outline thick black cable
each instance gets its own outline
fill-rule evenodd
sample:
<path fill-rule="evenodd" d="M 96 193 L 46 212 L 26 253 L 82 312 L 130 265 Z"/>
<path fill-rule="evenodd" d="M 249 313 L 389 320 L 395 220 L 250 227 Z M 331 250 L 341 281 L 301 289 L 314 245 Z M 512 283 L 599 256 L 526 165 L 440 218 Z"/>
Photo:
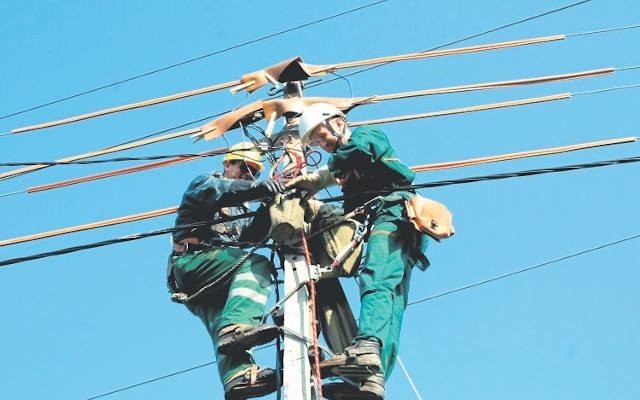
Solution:
<path fill-rule="evenodd" d="M 562 172 L 602 167 L 607 166 L 640 162 L 640 155 L 635 157 L 623 158 L 580 164 L 576 164 L 550 168 L 527 170 L 506 173 L 478 176 L 419 184 L 398 187 L 391 189 L 387 189 L 363 192 L 357 194 L 358 197 L 364 194 L 383 194 L 395 191 L 420 189 L 455 185 L 485 181 L 489 181 L 520 177 Z M 344 195 L 332 197 L 320 200 L 325 202 L 340 201 L 356 195 Z"/>
<path fill-rule="evenodd" d="M 121 80 L 117 81 L 57 99 L 8 114 L 0 116 L 0 120 L 48 106 L 95 92 L 151 75 L 181 66 L 232 50 L 272 38 L 297 30 L 346 15 L 386 2 L 388 0 L 379 0 L 374 2 L 315 20 L 290 28 L 286 29 L 237 44 L 183 61 L 149 71 Z"/>
<path fill-rule="evenodd" d="M 406 306 L 409 306 L 434 299 L 450 294 L 462 291 L 509 277 L 543 267 L 562 261 L 600 250 L 612 246 L 622 243 L 640 238 L 640 234 L 636 234 L 622 239 L 600 245 L 551 260 L 547 261 L 528 267 L 517 270 L 501 275 L 463 286 L 440 293 L 421 299 L 409 302 Z"/>
<path fill-rule="evenodd" d="M 421 51 L 424 52 L 422 53 L 436 50 L 482 36 L 510 27 L 542 17 L 571 8 L 577 6 L 590 2 L 592 0 L 585 0 L 574 3 L 558 8 L 516 21 L 474 34 L 458 39 Z M 393 63 L 393 61 L 364 68 L 342 76 L 341 78 L 335 78 L 307 86 L 307 88 L 311 88 L 335 81 L 339 79 L 355 75 Z"/>
<path fill-rule="evenodd" d="M 488 279 L 444 292 L 421 299 L 409 302 L 406 306 L 411 306 L 419 303 L 424 302 L 450 294 L 462 291 L 498 280 L 539 268 L 582 255 L 590 253 L 628 241 L 640 238 L 640 234 L 618 240 L 600 245 L 551 260 L 529 267 L 511 272 L 500 276 Z M 215 363 L 215 361 L 199 365 L 145 381 L 125 387 L 117 389 L 107 393 L 84 399 L 85 400 L 93 400 L 140 386 L 157 381 L 192 371 L 192 370 L 204 367 Z M 273 346 L 273 344 L 256 349 L 259 350 Z"/>
<path fill-rule="evenodd" d="M 205 221 L 177 226 L 143 233 L 139 233 L 117 238 L 82 245 L 65 248 L 53 251 L 35 254 L 27 256 L 4 260 L 0 260 L 0 267 L 23 262 L 80 251 L 115 244 L 141 239 L 156 236 L 162 235 L 184 229 L 227 222 L 254 216 L 257 212 L 250 212 L 239 215 L 220 218 L 210 221 Z"/>
<path fill-rule="evenodd" d="M 624 158 L 588 163 L 563 166 L 551 168 L 519 171 L 515 172 L 480 176 L 405 186 L 382 190 L 370 191 L 356 194 L 359 196 L 363 194 L 382 194 L 402 190 L 411 190 L 487 181 L 506 179 L 510 178 L 562 172 L 601 167 L 613 165 L 633 163 L 640 162 L 640 156 Z M 87 244 L 29 256 L 5 260 L 0 261 L 0 267 L 12 264 L 53 256 L 114 244 L 170 233 L 176 230 L 192 226 L 188 225 L 164 229 L 145 233 L 141 233 L 94 243 Z M 214 224 L 247 217 L 256 213 L 248 213 L 243 215 L 201 223 L 191 225 L 195 226 L 200 226 L 208 224 Z M 325 202 L 340 201 L 344 200 L 347 196 L 337 196 L 320 200 Z"/>

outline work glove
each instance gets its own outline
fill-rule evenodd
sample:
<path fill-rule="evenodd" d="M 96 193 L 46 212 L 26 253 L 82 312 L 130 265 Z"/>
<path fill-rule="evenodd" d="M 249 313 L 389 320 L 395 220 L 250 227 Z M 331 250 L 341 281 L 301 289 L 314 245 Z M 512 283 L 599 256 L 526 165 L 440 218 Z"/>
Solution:
<path fill-rule="evenodd" d="M 332 175 L 326 166 L 311 173 L 299 176 L 293 179 L 286 184 L 286 189 L 296 189 L 307 192 L 306 198 L 310 197 L 320 190 L 326 187 L 337 184 L 336 180 Z"/>
<path fill-rule="evenodd" d="M 283 193 L 285 190 L 285 186 L 282 181 L 274 180 L 266 180 L 262 181 L 257 181 L 252 184 L 252 188 L 254 188 L 257 193 L 264 196 L 273 195 L 279 193 Z"/>

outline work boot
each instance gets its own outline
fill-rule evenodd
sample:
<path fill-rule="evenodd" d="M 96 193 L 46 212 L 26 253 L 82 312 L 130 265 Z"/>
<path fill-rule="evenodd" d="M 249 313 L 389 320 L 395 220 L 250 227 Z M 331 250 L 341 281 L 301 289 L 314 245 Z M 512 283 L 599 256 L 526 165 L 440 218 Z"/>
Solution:
<path fill-rule="evenodd" d="M 277 387 L 276 382 L 276 371 L 270 368 L 261 369 L 256 364 L 238 373 L 228 380 L 224 385 L 225 400 L 242 400 L 257 397 L 261 397 L 276 391 Z"/>
<path fill-rule="evenodd" d="M 331 358 L 320 362 L 320 371 L 322 379 L 332 377 L 339 376 L 334 372 L 334 368 L 346 365 L 347 356 L 344 354 L 336 354 Z"/>
<path fill-rule="evenodd" d="M 218 332 L 218 352 L 226 355 L 251 349 L 255 346 L 267 343 L 276 338 L 278 334 L 278 327 L 274 325 L 264 324 L 255 326 L 234 324 L 221 328 Z"/>
<path fill-rule="evenodd" d="M 344 363 L 339 364 L 332 369 L 333 373 L 347 378 L 356 379 L 363 379 L 379 372 L 381 368 L 380 349 L 379 340 L 375 339 L 360 339 L 354 344 L 346 348 L 344 352 Z M 340 362 L 334 359 L 341 356 L 337 356 L 328 361 Z"/>
<path fill-rule="evenodd" d="M 384 377 L 381 373 L 377 373 L 368 377 L 360 382 L 359 386 L 354 386 L 347 383 L 330 383 L 322 386 L 323 396 L 329 400 L 383 400 L 385 396 L 385 390 L 384 386 L 385 382 Z"/>

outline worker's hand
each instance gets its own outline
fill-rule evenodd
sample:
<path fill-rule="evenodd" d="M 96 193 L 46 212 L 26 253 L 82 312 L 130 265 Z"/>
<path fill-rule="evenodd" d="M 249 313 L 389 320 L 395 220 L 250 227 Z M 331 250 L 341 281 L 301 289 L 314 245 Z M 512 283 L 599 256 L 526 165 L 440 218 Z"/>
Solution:
<path fill-rule="evenodd" d="M 313 195 L 321 189 L 336 184 L 336 180 L 329 171 L 327 167 L 325 166 L 311 173 L 297 177 L 288 182 L 286 186 L 287 189 L 291 189 L 295 188 L 302 191 L 305 191 L 309 194 Z"/>
<path fill-rule="evenodd" d="M 285 185 L 281 181 L 275 180 L 266 180 L 262 181 L 254 182 L 254 187 L 265 195 L 271 195 L 279 193 L 283 193 L 285 190 Z"/>
<path fill-rule="evenodd" d="M 317 182 L 317 176 L 312 173 L 299 176 L 289 181 L 286 185 L 286 189 L 296 189 L 307 192 L 309 194 L 313 195 L 319 190 Z"/>

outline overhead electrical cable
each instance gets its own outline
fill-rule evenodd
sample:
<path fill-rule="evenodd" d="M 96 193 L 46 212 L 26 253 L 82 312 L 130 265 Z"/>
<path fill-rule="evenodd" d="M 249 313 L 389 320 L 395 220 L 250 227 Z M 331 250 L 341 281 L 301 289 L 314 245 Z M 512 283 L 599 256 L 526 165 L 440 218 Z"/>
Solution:
<path fill-rule="evenodd" d="M 56 162 L 69 162 L 89 158 L 121 151 L 134 148 L 175 138 L 188 136 L 196 133 L 200 131 L 200 128 L 192 128 L 192 129 L 171 133 L 164 135 L 129 143 L 124 145 L 115 146 L 96 151 L 68 157 L 56 160 Z M 0 180 L 4 180 L 27 173 L 43 169 L 48 167 L 48 165 L 40 164 L 32 166 L 26 167 L 2 173 L 0 173 Z"/>
<path fill-rule="evenodd" d="M 407 368 L 406 368 L 399 355 L 396 358 L 407 380 L 415 395 L 417 400 L 423 400 L 421 395 L 414 382 Z"/>
<path fill-rule="evenodd" d="M 584 4 L 588 3 L 592 0 L 584 0 L 547 11 L 528 17 L 518 20 L 483 31 L 457 39 L 423 50 L 425 52 L 436 50 L 476 38 L 514 26 L 533 20 L 540 18 Z M 347 74 L 341 77 L 327 80 L 307 86 L 307 88 L 311 88 L 333 82 L 333 81 L 355 75 L 390 64 L 390 62 L 361 69 Z"/>
<path fill-rule="evenodd" d="M 605 33 L 625 30 L 636 29 L 640 28 L 640 24 L 635 24 L 637 25 L 632 25 L 620 27 L 608 28 L 597 30 L 590 31 L 571 34 L 567 34 L 567 37 L 576 37 L 590 35 Z"/>
<path fill-rule="evenodd" d="M 245 149 L 231 150 L 227 147 L 199 153 L 165 154 L 159 155 L 139 156 L 119 157 L 107 159 L 89 160 L 79 160 L 63 162 L 55 161 L 32 161 L 10 162 L 0 162 L 0 167 L 13 166 L 20 166 L 43 165 L 52 166 L 75 165 L 86 165 L 112 163 L 135 161 L 145 161 L 171 159 L 181 159 L 204 158 L 235 152 L 242 151 Z M 265 149 L 269 151 L 280 149 L 280 147 L 273 147 Z"/>
<path fill-rule="evenodd" d="M 600 250 L 640 238 L 640 234 L 636 234 L 616 241 L 609 242 L 564 256 L 546 261 L 533 266 L 521 269 L 499 276 L 463 286 L 463 287 L 453 289 L 421 299 L 409 302 L 407 307 L 466 290 L 493 282 L 497 280 L 505 279 L 512 276 L 557 263 L 587 254 L 596 252 Z M 188 368 L 130 385 L 102 394 L 84 399 L 85 400 L 93 400 L 130 389 L 189 372 L 193 370 L 205 367 L 216 363 L 216 360 L 211 362 L 204 363 Z M 272 344 L 255 349 L 261 350 L 267 347 L 275 346 Z"/>
<path fill-rule="evenodd" d="M 243 42 L 221 49 L 217 50 L 189 59 L 149 71 L 91 89 L 79 92 L 65 97 L 52 100 L 48 102 L 4 115 L 0 117 L 0 119 L 3 119 L 38 109 L 105 89 L 171 69 L 226 52 L 275 37 L 301 29 L 310 26 L 346 15 L 386 2 L 388 0 L 380 0 L 357 7 L 299 25 Z"/>
<path fill-rule="evenodd" d="M 558 75 L 524 79 L 459 86 L 422 91 L 406 92 L 388 95 L 356 98 L 358 102 L 365 104 L 375 101 L 379 101 L 441 93 L 449 93 L 457 91 L 480 90 L 524 84 L 543 83 L 551 81 L 582 78 L 612 73 L 616 68 L 609 68 Z M 54 161 L 60 163 L 70 162 L 138 147 L 162 141 L 191 135 L 208 138 L 222 135 L 226 130 L 215 131 L 217 121 L 222 120 L 221 124 L 227 128 L 234 124 L 229 119 L 231 115 L 227 115 L 200 128 L 195 128 L 131 142 L 111 147 L 101 150 L 64 158 Z M 543 98 L 522 100 L 478 106 L 420 114 L 407 119 L 425 118 L 514 106 L 561 99 L 571 97 L 567 94 L 563 94 L 556 98 Z M 0 173 L 0 180 L 4 180 L 48 167 L 49 165 L 40 164 Z M 241 119 L 245 114 L 252 115 L 262 108 L 263 103 L 255 102 L 233 111 Z M 210 124 L 214 124 L 214 128 L 209 128 Z M 390 119 L 385 119 L 392 123 Z"/>
<path fill-rule="evenodd" d="M 286 69 L 294 69 L 289 65 L 298 64 L 298 69 L 303 71 L 309 76 L 319 76 L 338 70 L 368 65 L 372 65 L 397 61 L 405 61 L 453 55 L 474 53 L 529 45 L 546 43 L 565 39 L 566 35 L 555 35 L 549 36 L 523 39 L 458 48 L 424 52 L 411 53 L 393 56 L 388 56 L 362 60 L 323 65 L 304 64 L 300 59 L 289 60 L 267 69 L 278 67 L 281 74 Z M 12 133 L 16 134 L 63 125 L 113 113 L 147 106 L 203 93 L 201 89 L 192 91 L 117 107 L 93 112 L 53 121 L 13 129 Z M 258 84 L 264 84 L 268 82 L 275 83 L 274 77 L 264 69 L 263 70 L 244 75 L 242 79 L 212 86 L 216 90 L 233 87 L 239 85 L 236 89 L 243 88 L 253 92 Z"/>
<path fill-rule="evenodd" d="M 469 91 L 494 89 L 526 85 L 539 84 L 560 81 L 592 77 L 613 73 L 618 69 L 611 67 L 599 69 L 561 74 L 519 79 L 481 83 L 472 84 L 405 92 L 383 95 L 375 95 L 355 98 L 352 102 L 354 105 L 374 103 L 381 101 L 403 99 L 421 96 L 434 95 Z M 69 161 L 56 161 L 40 163 L 43 166 L 76 163 L 77 160 Z M 0 163 L 0 166 L 13 166 L 14 163 Z M 102 161 L 94 161 L 90 162 L 78 162 L 79 164 L 92 163 L 98 163 Z M 131 161 L 128 159 L 122 158 L 117 161 Z M 124 144 L 136 143 L 129 141 Z M 36 162 L 32 162 L 28 164 L 39 164 Z M 256 112 L 251 109 L 250 112 Z"/>
<path fill-rule="evenodd" d="M 133 222 L 156 217 L 173 214 L 177 211 L 178 206 L 174 206 L 165 208 L 122 217 L 115 218 L 66 228 L 59 229 L 21 237 L 17 240 L 4 240 L 0 241 L 0 247 L 20 243 L 57 236 L 69 233 L 74 233 L 99 228 L 111 226 L 129 222 Z"/>
<path fill-rule="evenodd" d="M 125 162 L 132 161 L 143 161 L 171 159 L 180 160 L 187 160 L 201 158 L 206 158 L 226 154 L 230 152 L 236 152 L 239 150 L 231 150 L 225 147 L 199 153 L 167 154 L 160 155 L 140 156 L 120 157 L 107 159 L 89 160 L 82 160 L 65 162 L 49 161 L 33 161 L 11 162 L 0 162 L 0 166 L 12 166 L 47 165 L 84 165 Z M 636 141 L 636 137 L 625 137 L 627 138 L 612 139 L 595 142 L 591 142 L 570 146 L 580 146 L 581 148 L 602 146 L 603 145 L 624 143 Z M 272 147 L 265 149 L 268 151 L 282 149 L 282 147 Z M 566 151 L 565 146 L 557 149 L 561 152 Z M 524 153 L 513 153 L 517 158 Z M 545 151 L 548 149 L 543 149 L 540 151 Z"/>
<path fill-rule="evenodd" d="M 463 184 L 485 181 L 500 180 L 511 178 L 570 171 L 633 163 L 640 162 L 640 156 L 587 163 L 540 169 L 519 171 L 507 173 L 479 176 L 412 185 L 390 189 L 363 192 L 356 194 L 381 194 L 399 190 L 412 190 Z M 183 227 L 175 227 L 151 232 L 132 235 L 100 242 L 83 245 L 60 250 L 23 257 L 0 261 L 1 266 L 57 255 L 128 241 L 169 233 Z M 0 242 L 0 246 L 4 246 L 34 240 L 36 235 L 43 235 L 52 236 L 50 232 L 3 240 Z M 340 201 L 349 196 L 337 196 L 319 200 L 326 202 Z M 65 231 L 61 234 L 70 233 L 76 227 L 71 227 L 55 231 Z M 80 226 L 85 230 L 91 229 L 88 224 Z M 119 217 L 124 220 L 116 223 L 124 223 L 128 217 Z M 112 220 L 106 220 L 111 225 L 117 224 Z M 242 218 L 254 214 L 248 213 L 238 218 Z M 213 222 L 203 222 L 199 225 L 209 224 Z M 99 224 L 105 221 L 94 223 Z"/>
<path fill-rule="evenodd" d="M 574 94 L 575 96 L 602 93 L 612 91 L 628 89 L 636 88 L 640 87 L 640 84 L 632 84 L 628 85 L 623 85 L 606 88 L 602 89 L 587 91 L 579 92 Z"/>
<path fill-rule="evenodd" d="M 628 138 L 611 139 L 550 148 L 541 149 L 477 158 L 420 165 L 409 167 L 415 172 L 424 172 L 465 167 L 497 162 L 569 152 L 614 145 L 636 142 L 637 137 L 626 137 Z M 176 211 L 177 207 L 171 207 L 163 209 L 150 211 L 144 213 L 110 219 L 77 226 L 64 228 L 0 241 L 0 247 L 66 234 L 113 225 L 131 222 L 143 219 L 166 215 L 168 210 Z M 38 186 L 29 188 L 26 192 L 32 193 L 85 182 L 80 178 L 70 181 L 65 181 L 52 184 Z M 12 192 L 6 195 L 16 194 L 25 192 Z M 114 172 L 109 173 L 112 177 Z"/>
<path fill-rule="evenodd" d="M 255 215 L 255 212 L 248 212 L 243 214 L 223 217 L 210 221 L 205 221 L 188 224 L 142 233 L 133 234 L 121 237 L 83 245 L 75 246 L 57 250 L 6 260 L 0 261 L 0 267 L 23 262 L 80 251 L 110 245 L 172 233 L 179 230 L 222 223 L 250 217 Z"/>
<path fill-rule="evenodd" d="M 201 139 L 212 140 L 224 135 L 227 131 L 238 128 L 244 124 L 252 124 L 264 119 L 268 114 L 270 123 L 284 115 L 300 114 L 307 106 L 320 102 L 332 104 L 346 114 L 358 106 L 373 104 L 382 101 L 403 99 L 413 97 L 469 91 L 494 89 L 591 77 L 612 73 L 617 69 L 609 67 L 596 70 L 584 71 L 565 74 L 476 84 L 395 93 L 384 95 L 375 95 L 352 98 L 312 97 L 277 99 L 256 102 L 210 122 L 203 126 L 200 132 L 191 136 L 196 141 Z M 565 99 L 571 97 L 571 93 L 562 93 L 555 95 L 524 99 L 506 102 L 486 104 L 466 108 L 445 110 L 415 115 L 409 118 L 402 117 L 361 122 L 349 122 L 351 126 L 373 123 L 377 121 L 392 122 L 399 120 L 403 120 L 456 114 L 537 103 L 541 102 Z"/>
<path fill-rule="evenodd" d="M 440 111 L 422 113 L 403 116 L 398 116 L 353 122 L 348 125 L 355 127 L 365 125 L 372 125 L 403 121 L 452 115 L 480 111 L 534 104 L 559 100 L 563 100 L 571 98 L 571 93 L 566 92 L 547 96 L 543 96 L 502 102 L 486 104 L 475 106 L 452 109 Z"/>
<path fill-rule="evenodd" d="M 365 191 L 356 195 L 369 194 L 383 194 L 395 190 L 413 190 L 471 183 L 498 180 L 502 180 L 512 178 L 532 176 L 538 175 L 587 169 L 640 162 L 640 155 L 634 157 L 622 158 L 595 162 L 540 169 L 524 170 L 513 172 L 478 176 L 441 181 L 397 187 L 392 190 L 387 189 L 383 190 Z M 336 196 L 319 200 L 327 202 L 336 201 L 341 201 L 349 196 Z"/>
<path fill-rule="evenodd" d="M 490 283 L 529 271 L 537 269 L 586 254 L 601 250 L 605 248 L 640 238 L 640 234 L 637 234 L 593 247 L 550 260 L 528 267 L 520 269 L 504 274 L 473 283 L 457 288 L 449 290 L 421 299 L 409 302 L 408 306 L 417 304 L 435 299 L 440 297 Z"/>
<path fill-rule="evenodd" d="M 173 133 L 166 133 L 173 130 L 181 128 L 213 118 L 216 118 L 233 110 L 228 110 L 223 112 L 194 120 L 175 126 L 151 133 L 135 139 L 126 141 L 97 151 L 86 153 L 57 160 L 57 162 L 67 163 L 79 160 L 126 150 L 164 141 L 193 134 L 194 130 L 189 130 Z M 0 180 L 4 180 L 13 177 L 22 175 L 49 167 L 51 166 L 42 164 L 12 171 L 5 173 L 0 173 Z"/>
<path fill-rule="evenodd" d="M 549 148 L 538 149 L 512 153 L 461 160 L 443 162 L 412 166 L 411 169 L 417 172 L 431 171 L 472 166 L 489 163 L 562 153 L 587 149 L 604 146 L 632 143 L 636 141 L 637 137 L 626 137 L 624 138 L 610 139 Z M 107 172 L 46 184 L 33 186 L 21 191 L 17 191 L 4 194 L 0 194 L 0 198 L 19 194 L 40 192 L 98 180 L 172 165 L 183 162 L 187 162 L 199 158 L 194 156 L 194 158 L 189 157 L 185 158 L 178 158 L 126 168 L 108 171 Z M 217 155 L 218 150 L 214 150 L 209 152 L 204 152 L 202 156 L 206 156 Z"/>

